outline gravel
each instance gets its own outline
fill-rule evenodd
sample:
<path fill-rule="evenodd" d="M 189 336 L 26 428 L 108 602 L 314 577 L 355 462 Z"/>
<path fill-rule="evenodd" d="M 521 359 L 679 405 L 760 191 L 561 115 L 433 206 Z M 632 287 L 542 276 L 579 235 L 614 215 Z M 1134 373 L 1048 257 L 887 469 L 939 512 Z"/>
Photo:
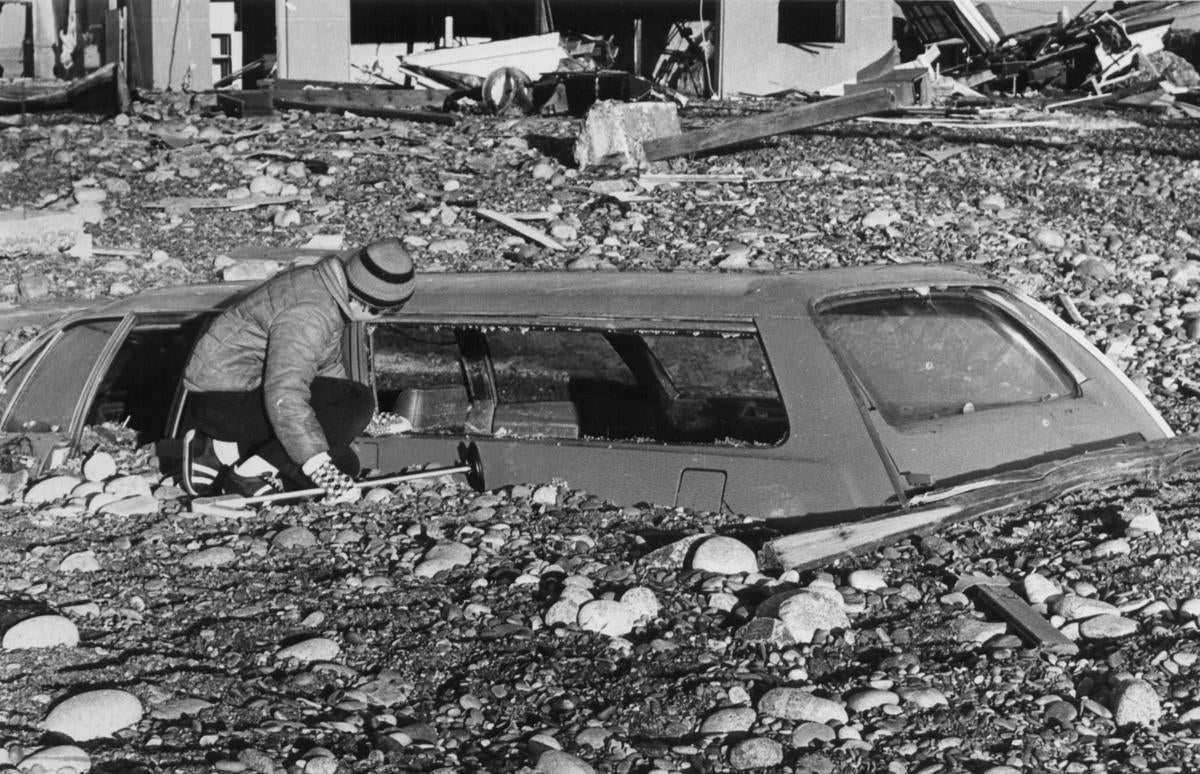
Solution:
<path fill-rule="evenodd" d="M 41 615 L 66 616 L 79 632 L 54 646 L 4 651 L 0 657 L 0 763 L 75 761 L 114 769 L 266 771 L 718 771 L 780 764 L 797 771 L 1186 771 L 1200 768 L 1193 727 L 1200 719 L 1200 676 L 1195 634 L 1200 586 L 1191 549 L 1200 536 L 1196 476 L 1077 493 L 832 562 L 818 573 L 761 573 L 751 559 L 769 531 L 734 516 L 655 507 L 620 507 L 545 481 L 480 495 L 445 479 L 415 482 L 351 506 L 296 505 L 261 509 L 236 519 L 191 514 L 129 436 L 115 431 L 84 441 L 94 465 L 72 460 L 29 501 L 0 506 L 0 631 Z M 1179 431 L 1198 428 L 1194 387 L 1200 223 L 1200 131 L 1151 119 L 1129 130 L 1069 117 L 1058 127 L 1004 131 L 853 124 L 764 142 L 733 153 L 673 162 L 657 171 L 790 178 L 786 183 L 657 186 L 641 201 L 620 203 L 611 192 L 636 190 L 635 175 L 601 167 L 581 174 L 545 151 L 576 131 L 569 121 L 468 118 L 455 130 L 350 117 L 285 114 L 262 124 L 197 115 L 169 99 L 144 106 L 126 125 L 48 119 L 0 132 L 0 156 L 7 164 L 0 206 L 88 206 L 94 257 L 41 252 L 0 263 L 0 298 L 80 297 L 215 278 L 240 261 L 217 260 L 249 242 L 296 247 L 318 234 L 338 234 L 350 245 L 397 232 L 412 246 L 421 270 L 564 268 L 774 271 L 921 259 L 962 261 L 1020 286 L 1062 313 L 1069 298 L 1089 339 L 1120 362 Z M 973 573 L 1006 579 L 1080 646 L 1072 658 L 1038 650 L 954 590 L 953 577 Z M 568 249 L 547 252 L 470 215 L 473 203 L 506 212 L 544 213 Z M 301 198 L 287 206 L 236 211 L 144 208 L 163 196 L 241 196 L 276 186 Z M 77 734 L 111 736 L 76 748 L 42 736 L 41 724 L 79 695 L 104 702 Z M 729 550 L 698 565 L 687 562 L 698 539 Z M 107 495 L 154 498 L 138 507 L 88 507 Z M 137 247 L 137 255 L 103 255 L 104 247 Z M 12 332 L 6 351 L 34 331 Z M 74 491 L 85 478 L 108 488 Z"/>

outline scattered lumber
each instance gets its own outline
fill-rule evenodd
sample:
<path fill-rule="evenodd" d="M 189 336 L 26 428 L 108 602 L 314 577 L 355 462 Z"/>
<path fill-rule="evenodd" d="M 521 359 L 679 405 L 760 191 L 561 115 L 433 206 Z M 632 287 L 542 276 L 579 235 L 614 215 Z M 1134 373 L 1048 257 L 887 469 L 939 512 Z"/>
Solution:
<path fill-rule="evenodd" d="M 307 109 L 304 105 L 317 104 L 342 104 L 345 110 L 358 112 L 363 109 L 380 108 L 409 108 L 432 107 L 440 109 L 452 92 L 448 89 L 410 89 L 386 86 L 317 81 L 276 80 L 271 85 L 273 100 L 277 106 Z"/>
<path fill-rule="evenodd" d="M 561 251 L 566 248 L 560 243 L 541 230 L 531 227 L 512 217 L 489 209 L 479 208 L 474 211 L 479 216 L 492 221 L 528 240 L 541 245 L 551 250 Z"/>
<path fill-rule="evenodd" d="M 1078 646 L 1033 609 L 1009 587 L 984 584 L 977 584 L 970 587 L 968 593 L 980 607 L 1002 619 L 1011 626 L 1018 636 L 1028 643 L 1062 655 L 1076 655 L 1079 650 Z"/>
<path fill-rule="evenodd" d="M 643 174 L 638 179 L 638 185 L 649 190 L 659 185 L 675 183 L 684 184 L 727 184 L 758 185 L 790 182 L 802 179 L 795 176 L 755 177 L 739 174 Z"/>
<path fill-rule="evenodd" d="M 895 98 L 891 90 L 877 89 L 860 94 L 817 102 L 762 115 L 728 122 L 709 129 L 686 132 L 677 136 L 648 140 L 642 145 L 647 161 L 660 161 L 681 156 L 721 149 L 756 140 L 868 115 L 894 108 Z"/>
<path fill-rule="evenodd" d="M 1085 326 L 1087 321 L 1082 315 L 1072 298 L 1065 293 L 1059 292 L 1056 297 L 1065 312 L 1074 326 L 1081 327 Z"/>
<path fill-rule="evenodd" d="M 165 197 L 161 199 L 145 203 L 144 207 L 154 209 L 218 209 L 241 210 L 280 204 L 286 204 L 296 201 L 301 197 L 295 195 L 288 196 L 254 196 L 238 199 L 234 199 L 223 197 Z"/>
<path fill-rule="evenodd" d="M 764 545 L 760 553 L 760 563 L 767 567 L 809 569 L 825 565 L 837 558 L 871 550 L 913 535 L 928 533 L 943 525 L 1010 511 L 1083 489 L 1099 489 L 1134 480 L 1159 480 L 1188 471 L 1200 470 L 1200 434 L 1126 445 L 1086 453 L 1064 460 L 1048 462 L 1023 470 L 1003 474 L 983 482 L 974 482 L 961 490 L 927 493 L 916 507 L 869 519 L 783 536 Z"/>
<path fill-rule="evenodd" d="M 119 88 L 116 64 L 109 63 L 81 78 L 71 81 L 21 81 L 0 86 L 0 114 L 15 114 L 69 109 L 81 111 L 90 108 L 117 113 L 127 101 L 127 94 L 123 97 Z"/>

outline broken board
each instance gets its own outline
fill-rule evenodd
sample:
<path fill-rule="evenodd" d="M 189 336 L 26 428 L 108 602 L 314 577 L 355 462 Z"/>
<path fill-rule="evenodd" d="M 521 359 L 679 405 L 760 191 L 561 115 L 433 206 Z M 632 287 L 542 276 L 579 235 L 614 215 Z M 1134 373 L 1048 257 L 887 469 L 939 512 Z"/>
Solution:
<path fill-rule="evenodd" d="M 895 106 L 895 97 L 888 89 L 877 89 L 860 94 L 817 102 L 766 114 L 722 123 L 709 129 L 686 132 L 676 136 L 647 140 L 642 144 L 647 161 L 660 161 L 691 154 L 717 150 L 769 137 L 851 119 L 891 109 Z"/>
<path fill-rule="evenodd" d="M 912 535 L 928 533 L 942 525 L 1014 510 L 1082 489 L 1098 489 L 1135 480 L 1158 480 L 1185 472 L 1200 470 L 1200 436 L 1190 435 L 1105 449 L 1008 473 L 946 494 L 940 502 L 937 491 L 923 496 L 925 504 L 939 503 L 939 507 L 908 510 L 898 509 L 895 514 L 782 536 L 764 545 L 760 553 L 760 564 L 765 567 L 807 569 L 823 566 L 837 558 L 871 550 Z"/>
<path fill-rule="evenodd" d="M 1060 655 L 1076 655 L 1079 650 L 1078 646 L 1034 610 L 1009 587 L 984 584 L 972 585 L 968 592 L 980 607 L 1007 622 L 1024 641 Z"/>

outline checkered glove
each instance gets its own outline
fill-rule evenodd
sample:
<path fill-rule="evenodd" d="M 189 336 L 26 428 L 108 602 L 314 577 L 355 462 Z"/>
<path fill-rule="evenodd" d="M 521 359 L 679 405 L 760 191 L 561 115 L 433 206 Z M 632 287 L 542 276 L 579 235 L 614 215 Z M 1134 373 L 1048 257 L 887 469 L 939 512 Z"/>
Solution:
<path fill-rule="evenodd" d="M 354 503 L 362 496 L 359 488 L 355 487 L 353 479 L 340 471 L 333 463 L 327 453 L 322 452 L 309 459 L 302 467 L 303 472 L 313 481 L 314 485 L 326 490 L 321 502 L 329 504 Z"/>

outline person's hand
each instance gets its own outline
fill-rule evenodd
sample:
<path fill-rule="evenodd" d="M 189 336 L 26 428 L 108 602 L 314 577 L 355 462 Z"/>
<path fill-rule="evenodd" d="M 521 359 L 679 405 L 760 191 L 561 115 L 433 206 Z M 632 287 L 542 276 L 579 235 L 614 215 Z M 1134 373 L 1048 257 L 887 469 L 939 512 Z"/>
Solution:
<path fill-rule="evenodd" d="M 344 504 L 357 502 L 361 495 L 361 490 L 354 486 L 354 480 L 342 472 L 335 466 L 327 454 L 322 453 L 315 456 L 303 465 L 304 473 L 313 481 L 314 485 L 326 490 L 321 502 L 327 504 Z"/>

